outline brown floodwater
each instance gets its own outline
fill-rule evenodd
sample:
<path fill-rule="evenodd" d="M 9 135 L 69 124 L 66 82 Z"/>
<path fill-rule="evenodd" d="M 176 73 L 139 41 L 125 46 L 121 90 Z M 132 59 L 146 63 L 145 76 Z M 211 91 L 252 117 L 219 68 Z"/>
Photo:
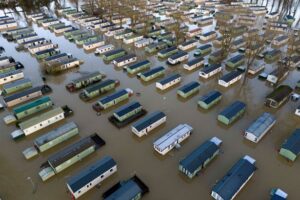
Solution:
<path fill-rule="evenodd" d="M 198 70 L 189 73 L 183 70 L 182 65 L 171 67 L 166 66 L 165 61 L 159 62 L 155 56 L 147 57 L 141 49 L 135 49 L 131 46 L 117 44 L 138 55 L 140 60 L 147 58 L 152 62 L 152 66 L 164 65 L 167 69 L 166 75 L 176 70 L 184 76 L 181 84 L 164 93 L 158 92 L 155 86 L 155 81 L 150 84 L 142 84 L 136 77 L 130 77 L 121 70 L 116 69 L 112 64 L 104 64 L 100 58 L 91 53 L 86 53 L 83 49 L 68 41 L 62 36 L 58 36 L 48 30 L 38 27 L 34 23 L 33 27 L 38 34 L 49 39 L 58 44 L 61 51 L 71 53 L 76 57 L 85 61 L 78 70 L 74 70 L 55 76 L 47 76 L 47 84 L 54 88 L 50 96 L 57 106 L 68 105 L 74 110 L 74 115 L 62 122 L 17 142 L 11 140 L 10 133 L 17 127 L 5 125 L 0 119 L 0 196 L 5 200 L 60 200 L 71 199 L 66 187 L 66 180 L 80 170 L 106 155 L 112 156 L 118 164 L 118 172 L 104 182 L 98 187 L 83 195 L 82 200 L 93 200 L 102 199 L 101 194 L 118 181 L 127 179 L 136 174 L 149 186 L 150 192 L 142 199 L 149 200 L 182 200 L 211 199 L 210 195 L 211 189 L 217 180 L 221 178 L 238 159 L 247 154 L 256 159 L 258 169 L 252 179 L 238 195 L 237 199 L 251 200 L 256 199 L 269 199 L 270 188 L 279 187 L 289 193 L 289 199 L 300 199 L 299 186 L 300 175 L 299 170 L 300 164 L 299 160 L 291 164 L 277 154 L 277 150 L 285 139 L 299 126 L 300 118 L 294 115 L 295 108 L 300 104 L 290 101 L 278 110 L 270 110 L 263 105 L 264 97 L 273 89 L 256 78 L 249 79 L 246 85 L 242 86 L 240 82 L 227 89 L 221 88 L 217 83 L 217 78 L 213 78 L 206 81 L 198 79 Z M 99 70 L 105 73 L 108 78 L 121 80 L 120 88 L 130 88 L 142 95 L 131 97 L 130 101 L 136 100 L 140 102 L 149 113 L 158 110 L 165 112 L 167 116 L 167 123 L 147 136 L 140 139 L 132 134 L 130 126 L 118 129 L 108 122 L 108 117 L 112 115 L 114 108 L 97 116 L 91 105 L 98 99 L 86 103 L 80 100 L 77 93 L 69 93 L 65 88 L 66 83 L 84 73 Z M 47 160 L 48 156 L 60 150 L 79 139 L 94 132 L 98 133 L 107 143 L 104 147 L 46 182 L 42 182 L 38 174 L 41 164 Z M 189 180 L 178 171 L 178 162 L 199 145 L 214 136 L 219 137 L 223 142 L 221 149 L 222 153 L 203 171 L 194 180 Z M 67 121 L 74 121 L 79 125 L 80 135 L 27 162 L 21 152 L 33 144 L 33 139 L 42 134 L 65 123 Z M 153 141 L 180 123 L 187 123 L 194 128 L 193 134 L 183 143 L 181 148 L 172 151 L 163 157 L 155 153 L 152 145 Z M 15 49 L 16 43 L 8 42 L 0 36 L 0 44 L 6 48 L 6 55 L 12 56 L 25 65 L 25 75 L 31 79 L 35 85 L 42 84 L 42 68 L 36 59 L 27 52 L 17 52 Z M 261 114 L 266 111 L 273 113 L 278 120 L 272 131 L 265 136 L 258 144 L 253 144 L 245 140 L 242 135 L 243 131 Z M 244 101 L 247 105 L 246 114 L 232 126 L 224 127 L 217 122 L 217 114 L 226 106 L 236 100 Z M 206 113 L 196 107 L 199 96 L 213 89 L 217 89 L 223 92 L 224 97 L 220 103 Z M 193 80 L 198 80 L 201 84 L 200 92 L 186 101 L 179 99 L 176 94 L 176 88 Z M 293 70 L 284 82 L 294 87 L 300 76 L 299 71 Z M 4 110 L 0 115 L 1 119 L 10 112 Z M 273 68 L 268 64 L 266 71 L 270 72 Z M 30 178 L 36 187 L 36 191 L 34 193 Z"/>

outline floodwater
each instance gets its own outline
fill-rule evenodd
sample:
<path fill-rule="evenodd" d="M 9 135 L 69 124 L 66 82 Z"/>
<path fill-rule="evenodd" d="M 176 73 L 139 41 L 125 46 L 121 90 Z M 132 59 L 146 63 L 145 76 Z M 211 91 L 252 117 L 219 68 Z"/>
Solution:
<path fill-rule="evenodd" d="M 299 171 L 300 163 L 298 159 L 293 165 L 278 155 L 277 150 L 285 139 L 298 127 L 300 119 L 295 116 L 294 112 L 299 103 L 289 102 L 278 110 L 270 110 L 263 105 L 264 97 L 273 89 L 257 78 L 249 79 L 245 87 L 240 82 L 225 90 L 217 85 L 217 77 L 206 81 L 198 79 L 198 70 L 191 73 L 184 71 L 181 65 L 174 67 L 166 66 L 165 61 L 159 62 L 155 56 L 150 57 L 153 66 L 164 65 L 167 69 L 167 74 L 177 70 L 184 77 L 181 86 L 193 80 L 201 81 L 201 88 L 199 93 L 186 101 L 179 99 L 176 94 L 176 87 L 164 93 L 158 92 L 155 87 L 155 82 L 148 84 L 142 84 L 136 77 L 129 77 L 121 70 L 116 69 L 112 64 L 104 64 L 100 58 L 91 53 L 86 53 L 83 49 L 68 41 L 62 36 L 58 36 L 48 30 L 32 25 L 39 36 L 43 36 L 58 44 L 61 51 L 71 53 L 76 57 L 85 61 L 78 70 L 79 74 L 75 70 L 56 76 L 47 76 L 47 84 L 52 87 L 54 91 L 50 95 L 57 106 L 68 105 L 74 110 L 74 115 L 62 122 L 18 142 L 13 141 L 10 137 L 10 133 L 15 130 L 15 126 L 7 126 L 0 120 L 1 131 L 0 136 L 0 161 L 0 196 L 5 200 L 60 200 L 71 199 L 65 184 L 68 178 L 105 155 L 110 155 L 115 159 L 118 165 L 118 172 L 104 182 L 98 187 L 83 195 L 82 200 L 91 200 L 102 199 L 101 194 L 118 181 L 127 179 L 136 174 L 149 186 L 150 192 L 142 199 L 149 200 L 182 200 L 211 199 L 210 192 L 215 182 L 225 174 L 237 160 L 247 154 L 256 159 L 258 169 L 252 179 L 240 193 L 236 199 L 269 199 L 270 188 L 279 187 L 288 193 L 291 200 L 299 199 L 299 184 L 300 176 Z M 121 84 L 118 89 L 128 87 L 142 94 L 138 96 L 134 95 L 129 101 L 138 100 L 149 113 L 158 110 L 165 112 L 167 116 L 167 123 L 144 138 L 140 139 L 133 135 L 129 126 L 118 130 L 107 119 L 113 114 L 113 108 L 99 116 L 92 110 L 92 105 L 95 101 L 85 103 L 79 99 L 78 93 L 68 93 L 64 86 L 72 79 L 78 77 L 85 72 L 99 70 L 105 73 L 108 78 L 120 80 Z M 29 161 L 23 157 L 22 152 L 25 148 L 33 145 L 33 139 L 42 134 L 65 123 L 67 121 L 73 121 L 78 124 L 80 131 L 80 138 L 96 132 L 106 141 L 106 145 L 95 153 L 43 183 L 38 175 L 41 164 L 47 160 L 48 156 L 60 150 L 79 139 L 78 136 Z M 202 172 L 192 180 L 189 180 L 178 171 L 178 164 L 181 159 L 202 143 L 214 136 L 219 137 L 223 142 L 221 149 L 222 153 Z M 153 141 L 180 123 L 187 123 L 194 128 L 193 134 L 183 143 L 180 149 L 172 151 L 163 157 L 154 152 L 152 145 Z M 256 145 L 245 140 L 242 136 L 243 131 L 264 111 L 272 112 L 278 120 L 272 131 L 268 134 Z M 6 55 L 12 56 L 25 65 L 25 75 L 33 80 L 34 85 L 42 84 L 42 69 L 36 59 L 27 52 L 15 52 L 16 43 L 8 42 L 0 36 L 0 44 L 6 48 Z M 225 127 L 216 122 L 217 114 L 225 107 L 235 100 L 240 100 L 247 103 L 247 110 L 245 115 L 232 126 Z M 213 89 L 217 89 L 223 92 L 224 96 L 220 104 L 209 111 L 204 112 L 196 107 L 199 96 Z M 293 70 L 285 82 L 294 87 L 300 76 L 299 71 Z M 135 52 L 141 60 L 146 58 L 142 50 L 123 45 L 128 51 Z M 1 119 L 8 114 L 8 110 L 0 113 Z M 272 65 L 267 65 L 267 72 L 271 71 Z M 32 183 L 36 187 L 33 191 Z"/>

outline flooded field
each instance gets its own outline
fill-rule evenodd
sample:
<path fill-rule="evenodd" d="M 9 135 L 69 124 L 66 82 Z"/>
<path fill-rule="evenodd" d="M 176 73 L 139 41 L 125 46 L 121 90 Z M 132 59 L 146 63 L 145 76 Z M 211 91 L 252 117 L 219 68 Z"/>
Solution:
<path fill-rule="evenodd" d="M 139 60 L 147 58 L 151 61 L 153 66 L 166 66 L 166 74 L 176 71 L 183 75 L 182 83 L 163 93 L 158 91 L 155 87 L 155 81 L 150 84 L 144 84 L 135 77 L 129 77 L 123 70 L 117 69 L 111 64 L 104 64 L 101 58 L 78 47 L 61 36 L 56 35 L 48 30 L 33 24 L 33 28 L 39 36 L 44 37 L 59 45 L 60 52 L 67 52 L 84 61 L 78 70 L 73 70 L 56 76 L 45 76 L 41 67 L 37 60 L 27 52 L 17 52 L 15 48 L 16 44 L 6 40 L 0 36 L 0 43 L 6 50 L 5 55 L 13 57 L 25 65 L 25 76 L 31 79 L 34 85 L 42 84 L 42 76 L 47 78 L 46 83 L 52 87 L 53 91 L 50 96 L 57 106 L 67 105 L 74 110 L 74 116 L 43 131 L 16 142 L 11 139 L 10 134 L 16 126 L 7 126 L 0 120 L 1 133 L 0 138 L 0 195 L 3 200 L 57 200 L 72 199 L 66 188 L 66 179 L 105 155 L 110 155 L 116 160 L 119 171 L 96 188 L 81 197 L 82 200 L 91 200 L 102 199 L 101 194 L 120 180 L 125 180 L 136 174 L 149 186 L 150 192 L 142 199 L 149 200 L 178 200 L 211 199 L 210 194 L 212 187 L 218 179 L 222 178 L 235 162 L 246 154 L 255 158 L 258 169 L 251 180 L 239 195 L 237 199 L 269 199 L 270 188 L 279 187 L 285 190 L 289 195 L 289 199 L 299 199 L 300 194 L 298 187 L 300 162 L 289 163 L 278 155 L 277 151 L 282 143 L 299 125 L 299 118 L 293 114 L 298 104 L 290 101 L 278 110 L 272 110 L 265 107 L 263 103 L 266 95 L 273 89 L 256 78 L 249 79 L 244 87 L 240 82 L 227 89 L 221 88 L 217 83 L 217 77 L 205 81 L 199 78 L 198 71 L 188 72 L 179 65 L 172 67 L 165 65 L 165 60 L 160 61 L 154 56 L 145 56 L 144 51 L 133 47 L 114 43 L 138 55 Z M 108 120 L 116 107 L 104 112 L 98 117 L 91 106 L 97 99 L 86 103 L 80 100 L 77 93 L 69 93 L 64 86 L 73 79 L 81 75 L 96 70 L 105 73 L 108 78 L 119 80 L 121 84 L 117 89 L 128 88 L 142 95 L 134 95 L 129 101 L 135 100 L 140 102 L 148 112 L 159 111 L 165 112 L 167 116 L 167 123 L 147 136 L 140 139 L 132 134 L 130 126 L 120 129 L 113 126 Z M 33 144 L 33 139 L 39 135 L 61 125 L 67 121 L 73 121 L 78 124 L 81 138 L 96 132 L 107 142 L 103 148 L 46 182 L 42 182 L 38 174 L 41 164 L 45 162 L 50 155 L 79 139 L 77 136 L 45 153 L 41 153 L 38 157 L 28 161 L 22 156 L 22 151 Z M 202 143 L 214 136 L 219 137 L 223 142 L 221 149 L 222 153 L 208 167 L 192 180 L 189 180 L 179 172 L 178 167 L 179 160 L 183 158 L 194 149 Z M 194 128 L 193 134 L 182 144 L 180 149 L 174 150 L 163 157 L 155 152 L 152 145 L 153 141 L 180 123 L 187 123 Z M 245 140 L 241 133 L 264 111 L 272 112 L 277 117 L 277 122 L 270 133 L 265 136 L 259 143 L 255 145 Z M 235 100 L 241 100 L 247 104 L 246 114 L 232 126 L 226 127 L 217 122 L 217 114 Z M 224 94 L 221 104 L 206 112 L 197 108 L 198 97 L 216 88 Z M 177 89 L 181 86 L 194 80 L 199 81 L 201 85 L 200 92 L 185 101 L 179 98 L 176 94 Z M 300 76 L 300 71 L 293 70 L 284 82 L 294 87 Z M 0 114 L 1 119 L 9 113 L 3 110 Z M 272 71 L 272 65 L 267 65 L 267 72 Z M 189 58 L 193 58 L 193 50 Z"/>

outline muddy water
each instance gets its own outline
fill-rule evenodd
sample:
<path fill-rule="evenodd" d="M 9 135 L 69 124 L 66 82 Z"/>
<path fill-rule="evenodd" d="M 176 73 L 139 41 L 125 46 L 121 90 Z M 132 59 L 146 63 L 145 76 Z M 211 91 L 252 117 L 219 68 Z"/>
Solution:
<path fill-rule="evenodd" d="M 176 87 L 164 93 L 158 92 L 155 87 L 155 83 L 143 84 L 137 79 L 128 77 L 122 70 L 118 70 L 111 64 L 107 65 L 92 53 L 87 53 L 73 43 L 68 42 L 63 36 L 58 36 L 40 27 L 32 25 L 38 34 L 47 38 L 58 44 L 61 51 L 71 53 L 76 57 L 85 61 L 78 71 L 72 71 L 56 76 L 47 76 L 47 82 L 53 89 L 51 97 L 57 106 L 68 104 L 74 111 L 75 115 L 65 121 L 18 142 L 12 141 L 9 134 L 14 130 L 15 126 L 7 126 L 0 120 L 1 133 L 0 138 L 1 149 L 0 154 L 0 194 L 3 199 L 14 200 L 55 200 L 72 199 L 67 192 L 65 183 L 68 178 L 105 155 L 110 155 L 115 159 L 118 165 L 118 172 L 103 183 L 100 187 L 96 188 L 84 195 L 81 199 L 101 199 L 101 194 L 118 181 L 126 179 L 136 174 L 149 186 L 150 192 L 142 199 L 153 200 L 210 199 L 210 191 L 215 182 L 222 177 L 237 160 L 246 154 L 256 158 L 258 169 L 253 178 L 242 192 L 238 195 L 238 199 L 268 199 L 271 187 L 280 187 L 289 193 L 289 199 L 299 199 L 300 195 L 298 188 L 300 161 L 290 164 L 280 157 L 276 151 L 282 143 L 299 124 L 299 119 L 293 113 L 299 103 L 290 102 L 277 111 L 267 109 L 263 104 L 265 95 L 272 89 L 256 78 L 249 79 L 247 85 L 243 87 L 239 83 L 228 89 L 223 89 L 217 85 L 217 79 L 215 78 L 205 81 L 198 79 L 198 70 L 188 74 L 180 65 L 175 67 L 167 67 L 165 62 L 160 62 L 153 56 L 149 58 L 154 66 L 163 65 L 167 68 L 167 74 L 178 70 L 183 76 L 182 85 L 194 80 L 200 80 L 201 88 L 199 93 L 186 101 L 183 101 L 176 96 Z M 121 82 L 120 88 L 131 88 L 136 92 L 140 92 L 142 96 L 133 96 L 130 101 L 137 100 L 150 112 L 158 110 L 165 112 L 168 118 L 167 123 L 146 137 L 139 139 L 132 134 L 129 126 L 122 129 L 118 129 L 108 122 L 108 117 L 112 115 L 113 109 L 98 116 L 92 109 L 92 105 L 95 101 L 85 103 L 80 100 L 77 93 L 69 94 L 64 87 L 66 83 L 86 72 L 99 70 L 107 74 L 108 78 L 117 79 Z M 51 129 L 59 126 L 66 121 L 75 121 L 80 127 L 80 138 L 96 132 L 108 143 L 103 148 L 46 182 L 42 182 L 38 175 L 41 164 L 47 160 L 48 156 L 79 139 L 79 136 L 64 143 L 30 161 L 26 161 L 21 152 L 32 144 L 33 139 Z M 206 140 L 214 136 L 216 136 L 223 140 L 222 153 L 196 178 L 189 180 L 178 172 L 178 164 L 181 159 Z M 182 148 L 171 152 L 163 158 L 153 151 L 152 141 L 180 123 L 189 123 L 194 129 L 192 136 L 182 144 Z M 254 145 L 244 140 L 241 134 L 250 124 L 257 117 L 264 111 L 272 112 L 279 120 L 272 130 L 258 145 Z M 25 64 L 25 75 L 33 80 L 34 85 L 42 84 L 42 69 L 36 59 L 27 52 L 15 52 L 15 43 L 8 43 L 4 38 L 0 37 L 0 44 L 6 48 L 6 54 Z M 216 119 L 218 114 L 225 106 L 238 99 L 247 103 L 247 111 L 243 118 L 230 127 L 221 126 Z M 197 99 L 203 94 L 213 89 L 217 89 L 223 92 L 224 96 L 223 101 L 207 113 L 197 109 Z M 300 75 L 299 71 L 293 71 L 285 82 L 294 86 Z M 131 47 L 122 45 L 128 50 L 133 51 L 142 59 L 146 57 L 141 50 L 135 50 Z M 0 119 L 8 114 L 8 110 L 0 113 Z M 268 65 L 266 71 L 271 71 L 272 66 Z M 36 192 L 33 191 L 32 182 L 36 187 Z"/>

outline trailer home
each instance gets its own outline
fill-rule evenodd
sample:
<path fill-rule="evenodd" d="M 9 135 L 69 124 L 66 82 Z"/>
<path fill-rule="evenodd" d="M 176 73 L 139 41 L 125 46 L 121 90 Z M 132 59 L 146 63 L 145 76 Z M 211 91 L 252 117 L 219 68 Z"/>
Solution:
<path fill-rule="evenodd" d="M 207 79 L 213 76 L 222 71 L 222 67 L 221 64 L 214 64 L 207 66 L 200 70 L 199 75 L 201 77 L 205 79 Z"/>
<path fill-rule="evenodd" d="M 129 54 L 125 55 L 121 57 L 119 57 L 114 60 L 113 59 L 113 64 L 117 67 L 122 67 L 129 64 L 133 63 L 137 61 L 137 56 L 134 54 Z"/>
<path fill-rule="evenodd" d="M 91 72 L 87 74 L 80 77 L 81 78 L 74 79 L 69 83 L 66 85 L 66 89 L 70 92 L 75 92 L 73 91 L 79 90 L 83 88 L 91 85 L 100 81 L 106 77 L 105 75 L 100 72 L 96 71 L 95 72 Z"/>
<path fill-rule="evenodd" d="M 202 108 L 207 110 L 211 108 L 220 102 L 222 98 L 222 94 L 218 91 L 216 90 L 214 90 L 200 97 L 200 99 L 198 101 L 198 105 Z"/>
<path fill-rule="evenodd" d="M 4 66 L 9 64 L 13 62 L 15 62 L 15 61 L 12 57 L 2 56 L 4 57 L 0 57 L 0 66 Z"/>
<path fill-rule="evenodd" d="M 52 49 L 48 49 L 40 51 L 39 51 L 34 54 L 37 59 L 40 60 L 44 59 L 51 56 L 56 55 L 60 53 L 60 50 L 55 48 L 50 48 Z"/>
<path fill-rule="evenodd" d="M 236 70 L 231 72 L 230 72 L 224 75 L 218 80 L 218 84 L 224 87 L 230 87 L 228 86 L 232 85 L 238 81 L 242 78 L 243 72 L 238 70 Z"/>
<path fill-rule="evenodd" d="M 245 130 L 244 137 L 249 140 L 255 143 L 257 143 L 261 140 L 263 136 L 267 134 L 269 131 L 274 125 L 276 121 L 275 117 L 272 114 L 268 113 L 264 113 L 259 117 Z"/>
<path fill-rule="evenodd" d="M 271 44 L 272 46 L 272 48 L 278 48 L 283 46 L 287 44 L 289 40 L 289 37 L 286 35 L 280 35 L 275 38 L 274 39 Z"/>
<path fill-rule="evenodd" d="M 180 147 L 180 143 L 182 142 L 190 136 L 193 130 L 193 129 L 190 125 L 186 124 L 179 124 L 178 126 L 168 132 L 164 135 L 158 139 L 153 143 L 153 148 L 154 146 L 155 151 L 162 155 L 165 155 L 175 147 Z"/>
<path fill-rule="evenodd" d="M 127 66 L 124 67 L 124 70 L 126 70 L 128 74 L 132 74 L 130 75 L 136 74 L 144 70 L 146 70 L 150 68 L 151 64 L 152 63 L 148 60 L 144 60 L 142 61 L 141 61 L 137 63 Z"/>
<path fill-rule="evenodd" d="M 210 44 L 206 44 L 204 45 L 203 45 L 197 48 L 194 54 L 195 57 L 199 57 L 199 56 L 203 57 L 208 54 L 211 53 L 212 49 L 212 45 Z"/>
<path fill-rule="evenodd" d="M 22 70 L 14 70 L 12 71 L 11 71 L 0 74 L 0 85 L 3 85 L 20 79 L 24 78 L 24 74 Z"/>
<path fill-rule="evenodd" d="M 0 22 L 0 32 L 1 32 L 17 28 L 18 27 L 18 23 L 15 21 L 11 21 L 7 22 Z"/>
<path fill-rule="evenodd" d="M 228 199 L 233 200 L 241 190 L 247 183 L 252 177 L 257 169 L 255 165 L 256 161 L 251 157 L 247 155 L 242 158 L 229 170 L 227 174 L 214 185 L 212 189 L 211 196 L 216 200 L 223 200 Z"/>
<path fill-rule="evenodd" d="M 300 129 L 296 129 L 289 137 L 289 138 L 285 140 L 283 144 L 282 143 L 281 147 L 279 151 L 279 154 L 285 158 L 290 161 L 295 161 L 298 156 L 300 153 Z"/>
<path fill-rule="evenodd" d="M 113 94 L 108 95 L 100 99 L 93 105 L 93 109 L 98 112 L 99 112 L 102 110 L 104 110 L 116 105 L 124 101 L 128 100 L 131 95 L 132 97 L 133 91 L 129 88 L 125 88 L 127 89 L 122 89 L 113 93 Z"/>
<path fill-rule="evenodd" d="M 123 42 L 126 44 L 131 44 L 140 40 L 143 39 L 143 36 L 141 35 L 132 34 L 134 35 L 127 36 L 123 38 Z"/>
<path fill-rule="evenodd" d="M 154 129 L 162 124 L 166 122 L 167 117 L 166 116 L 163 112 L 157 111 L 150 114 L 149 114 L 143 118 L 132 125 L 131 128 L 132 132 L 139 137 L 141 137 L 148 134 L 149 133 Z"/>
<path fill-rule="evenodd" d="M 73 30 L 75 28 L 71 25 L 64 25 L 66 26 L 57 27 L 53 29 L 54 33 L 58 34 L 62 34 L 66 32 L 67 31 Z"/>
<path fill-rule="evenodd" d="M 189 40 L 179 45 L 178 48 L 179 49 L 183 51 L 186 51 L 196 47 L 197 45 L 197 40 Z"/>
<path fill-rule="evenodd" d="M 24 136 L 27 136 L 47 127 L 55 123 L 64 119 L 65 117 L 64 111 L 61 107 L 57 107 L 31 118 L 24 121 L 18 124 L 18 126 L 20 129 L 15 131 L 11 133 L 11 136 L 14 140 Z"/>
<path fill-rule="evenodd" d="M 106 45 L 99 47 L 95 50 L 95 54 L 98 55 L 100 55 L 110 51 L 114 50 L 115 47 L 113 46 L 115 45 L 109 44 L 107 45 Z"/>
<path fill-rule="evenodd" d="M 112 157 L 108 156 L 106 156 L 101 159 L 95 162 L 82 170 L 75 175 L 71 177 L 67 180 L 67 187 L 71 194 L 74 199 L 77 199 L 90 190 L 100 184 L 106 179 L 112 175 L 117 172 L 117 165 L 115 161 Z"/>
<path fill-rule="evenodd" d="M 166 58 L 178 52 L 178 50 L 176 46 L 170 46 L 172 47 L 168 47 L 159 51 L 158 54 L 157 54 L 159 58 Z"/>
<path fill-rule="evenodd" d="M 228 60 L 226 62 L 226 66 L 232 69 L 235 69 L 240 66 L 244 64 L 245 62 L 245 56 L 241 54 L 239 54 L 237 55 L 232 57 Z"/>
<path fill-rule="evenodd" d="M 183 68 L 190 71 L 203 66 L 204 64 L 204 60 L 201 56 L 200 58 L 195 58 L 189 61 L 183 65 Z"/>
<path fill-rule="evenodd" d="M 177 94 L 181 97 L 183 98 L 187 98 L 198 92 L 200 88 L 200 83 L 196 81 L 191 81 L 191 82 L 181 87 L 177 90 Z"/>
<path fill-rule="evenodd" d="M 45 42 L 41 44 L 28 47 L 28 51 L 32 54 L 36 54 L 38 52 L 46 50 L 51 49 L 57 48 L 59 46 L 56 44 L 54 44 L 50 41 L 45 41 Z"/>
<path fill-rule="evenodd" d="M 13 93 L 18 92 L 25 89 L 32 87 L 32 83 L 30 79 L 26 78 L 24 79 L 20 79 L 10 83 L 3 85 L 3 89 L 2 90 L 1 95 L 8 95 Z"/>
<path fill-rule="evenodd" d="M 293 91 L 293 90 L 290 86 L 286 85 L 280 85 L 269 94 L 266 96 L 265 105 L 268 107 L 274 108 L 278 108 L 286 102 L 288 101 Z"/>
<path fill-rule="evenodd" d="M 19 44 L 25 44 L 23 43 L 28 42 L 32 40 L 38 39 L 39 37 L 36 33 L 32 33 L 32 34 L 22 37 L 19 38 L 15 41 Z"/>
<path fill-rule="evenodd" d="M 202 42 L 206 42 L 214 39 L 217 38 L 217 33 L 214 31 L 209 31 L 211 32 L 202 33 L 204 34 L 200 35 L 200 41 Z"/>
<path fill-rule="evenodd" d="M 104 45 L 105 45 L 105 41 L 101 39 L 97 38 L 97 39 L 90 41 L 84 43 L 83 45 L 83 49 L 88 51 L 91 50 L 95 49 Z"/>
<path fill-rule="evenodd" d="M 220 153 L 220 147 L 222 143 L 222 142 L 219 138 L 215 137 L 214 137 L 209 140 L 206 141 L 195 149 L 187 156 L 179 162 L 179 170 L 189 178 L 191 179 L 195 177 L 202 169 L 206 168 L 209 163 Z"/>
<path fill-rule="evenodd" d="M 229 125 L 233 123 L 234 122 L 245 113 L 246 109 L 246 104 L 240 101 L 236 101 L 234 102 L 228 106 L 218 114 L 218 121 L 226 125 Z"/>
<path fill-rule="evenodd" d="M 175 74 L 171 74 L 161 80 L 160 79 L 157 83 L 156 81 L 156 88 L 160 89 L 161 90 L 165 90 L 181 82 L 181 75 L 177 73 L 173 73 Z"/>
<path fill-rule="evenodd" d="M 186 35 L 187 37 L 191 38 L 196 36 L 197 35 L 201 34 L 202 33 L 202 29 L 199 27 L 194 29 L 193 29 L 187 32 Z"/>
<path fill-rule="evenodd" d="M 177 64 L 185 61 L 188 60 L 189 56 L 190 55 L 186 52 L 182 51 L 178 51 L 178 52 L 169 57 L 167 63 L 170 65 L 175 65 Z"/>
<path fill-rule="evenodd" d="M 12 71 L 19 70 L 24 68 L 23 64 L 19 62 L 14 62 L 0 66 L 0 74 L 7 73 Z"/>
<path fill-rule="evenodd" d="M 85 137 L 74 143 L 66 147 L 62 150 L 48 157 L 48 160 L 41 166 L 43 166 L 40 172 L 39 173 L 40 178 L 41 176 L 42 181 L 45 181 L 57 174 L 68 168 L 78 162 L 83 160 L 86 157 L 90 155 L 100 148 L 105 145 L 105 141 L 99 136 L 96 133 L 89 136 Z"/>
<path fill-rule="evenodd" d="M 265 58 L 265 62 L 270 63 L 276 62 L 275 61 L 280 59 L 281 53 L 281 51 L 277 49 L 275 49 L 268 51 L 265 55 L 264 60 Z"/>
<path fill-rule="evenodd" d="M 144 82 L 150 81 L 156 78 L 165 74 L 165 68 L 161 66 L 157 67 L 156 67 L 144 72 L 138 73 L 137 75 L 141 80 L 146 81 Z"/>
<path fill-rule="evenodd" d="M 107 62 L 109 62 L 115 59 L 125 55 L 126 53 L 127 52 L 123 49 L 114 49 L 116 50 L 112 50 L 107 52 L 103 54 L 103 60 Z"/>

